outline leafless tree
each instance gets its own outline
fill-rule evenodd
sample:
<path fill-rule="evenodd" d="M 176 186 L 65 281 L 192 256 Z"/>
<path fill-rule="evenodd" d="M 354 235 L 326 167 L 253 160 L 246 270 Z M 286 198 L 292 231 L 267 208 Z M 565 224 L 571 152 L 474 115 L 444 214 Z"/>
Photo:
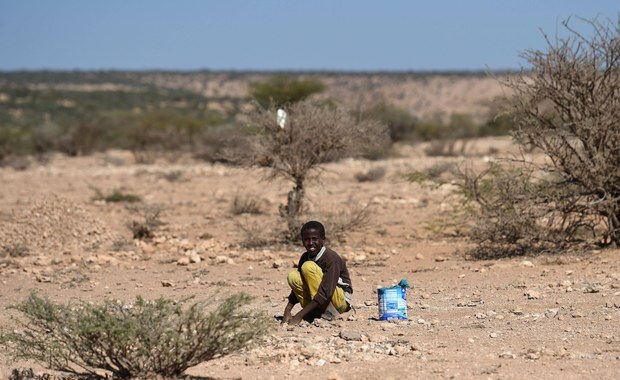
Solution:
<path fill-rule="evenodd" d="M 516 127 L 512 135 L 523 148 L 539 148 L 548 158 L 544 163 L 533 166 L 531 162 L 520 162 L 528 168 L 527 175 L 516 176 L 511 172 L 509 182 L 512 186 L 501 198 L 503 205 L 491 203 L 489 210 L 495 210 L 495 226 L 510 225 L 505 219 L 498 218 L 498 212 L 505 209 L 521 220 L 518 233 L 510 239 L 522 242 L 525 235 L 537 237 L 528 241 L 549 241 L 556 248 L 584 237 L 582 231 L 587 230 L 590 238 L 603 244 L 620 244 L 620 17 L 616 22 L 579 19 L 581 26 L 586 26 L 587 32 L 577 30 L 569 20 L 562 22 L 568 36 L 552 38 L 546 35 L 547 46 L 545 51 L 533 50 L 525 52 L 524 57 L 532 67 L 505 81 L 505 85 L 512 91 L 511 110 Z M 496 235 L 498 240 L 511 234 L 501 228 L 484 236 Z M 527 186 L 514 187 L 518 177 L 528 182 Z"/>
<path fill-rule="evenodd" d="M 298 233 L 299 225 L 299 216 L 303 212 L 305 190 L 307 181 L 319 175 L 321 164 L 343 158 L 375 153 L 386 148 L 389 143 L 388 127 L 377 121 L 356 119 L 350 112 L 332 104 L 319 104 L 306 100 L 289 105 L 285 110 L 286 120 L 277 117 L 278 111 L 274 108 L 258 108 L 250 114 L 251 126 L 258 129 L 251 152 L 245 152 L 241 161 L 249 166 L 261 166 L 270 168 L 269 178 L 281 177 L 291 181 L 295 187 L 288 193 L 287 202 L 279 207 L 280 215 L 286 220 L 290 236 Z"/>

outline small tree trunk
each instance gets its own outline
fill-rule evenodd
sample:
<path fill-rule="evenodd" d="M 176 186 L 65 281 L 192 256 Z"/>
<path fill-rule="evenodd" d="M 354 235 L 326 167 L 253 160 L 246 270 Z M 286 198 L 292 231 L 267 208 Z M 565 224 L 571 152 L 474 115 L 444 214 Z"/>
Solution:
<path fill-rule="evenodd" d="M 299 226 L 299 216 L 303 210 L 303 199 L 305 194 L 304 187 L 304 178 L 300 177 L 295 179 L 295 187 L 288 193 L 287 204 L 280 206 L 280 214 L 287 222 L 289 239 L 294 239 L 297 237 Z"/>
<path fill-rule="evenodd" d="M 609 219 L 610 239 L 610 243 L 612 246 L 619 247 L 620 245 L 620 213 L 614 213 Z"/>

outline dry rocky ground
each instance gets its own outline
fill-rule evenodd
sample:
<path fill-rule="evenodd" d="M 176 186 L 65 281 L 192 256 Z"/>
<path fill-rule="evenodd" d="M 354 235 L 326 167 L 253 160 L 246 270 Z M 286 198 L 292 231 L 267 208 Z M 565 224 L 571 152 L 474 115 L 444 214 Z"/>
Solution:
<path fill-rule="evenodd" d="M 246 352 L 204 363 L 187 371 L 190 375 L 220 379 L 271 379 L 294 378 L 331 379 L 475 378 L 494 379 L 548 378 L 617 378 L 620 362 L 620 256 L 617 250 L 596 251 L 577 255 L 522 257 L 490 261 L 468 261 L 463 254 L 471 243 L 437 227 L 451 218 L 457 204 L 449 197 L 451 186 L 431 188 L 404 181 L 401 174 L 461 158 L 427 158 L 419 147 L 400 147 L 402 157 L 383 161 L 348 160 L 326 165 L 321 180 L 308 185 L 309 210 L 318 218 L 327 218 L 328 212 L 353 210 L 356 206 L 370 204 L 372 214 L 369 224 L 347 235 L 346 240 L 329 242 L 331 247 L 347 258 L 353 280 L 355 313 L 349 313 L 344 320 L 289 327 L 276 323 L 265 345 Z M 285 279 L 301 252 L 300 245 L 273 244 L 257 248 L 243 248 L 272 235 L 278 226 L 277 205 L 284 201 L 291 185 L 283 181 L 261 181 L 261 173 L 183 159 L 173 164 L 136 165 L 126 152 L 110 152 L 89 157 L 69 158 L 59 156 L 24 171 L 0 168 L 0 244 L 11 246 L 11 254 L 0 258 L 0 325 L 9 327 L 11 312 L 4 307 L 23 300 L 33 289 L 57 302 L 111 298 L 130 301 L 138 295 L 179 299 L 192 295 L 198 300 L 217 299 L 242 290 L 256 296 L 252 307 L 263 309 L 271 315 L 281 314 L 288 291 Z M 142 204 L 163 206 L 162 224 L 151 241 L 133 240 L 127 224 L 139 216 L 121 204 L 92 201 L 97 189 L 106 194 L 116 189 L 142 197 Z M 408 321 L 378 321 L 376 288 L 397 282 L 405 277 L 412 286 L 408 294 Z M 260 199 L 264 213 L 256 215 L 235 215 L 230 211 L 235 197 Z M 33 362 L 6 363 L 7 353 L 0 353 L 0 378 L 6 378 L 15 366 L 43 370 Z M 478 142 L 475 146 L 484 154 L 492 147 L 504 154 L 510 146 L 504 138 Z M 387 174 L 376 182 L 358 182 L 354 174 L 381 167 Z M 466 158 L 477 163 L 486 158 L 481 154 Z"/>

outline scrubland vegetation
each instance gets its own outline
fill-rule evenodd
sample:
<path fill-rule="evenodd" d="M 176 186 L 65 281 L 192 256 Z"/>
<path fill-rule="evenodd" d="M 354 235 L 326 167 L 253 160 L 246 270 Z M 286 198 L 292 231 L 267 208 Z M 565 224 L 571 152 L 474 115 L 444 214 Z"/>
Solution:
<path fill-rule="evenodd" d="M 204 85 L 193 91 L 191 75 L 179 73 L 0 73 L 0 164 L 27 170 L 23 156 L 44 160 L 52 151 L 79 156 L 110 149 L 131 150 L 136 163 L 150 163 L 160 160 L 173 161 L 185 154 L 208 161 L 261 169 L 267 178 L 284 178 L 293 186 L 277 209 L 285 227 L 281 238 L 293 240 L 305 211 L 305 192 L 310 178 L 320 177 L 322 165 L 345 158 L 390 159 L 392 143 L 415 144 L 426 141 L 427 156 L 463 156 L 470 140 L 482 136 L 511 134 L 521 150 L 521 157 L 492 157 L 485 168 L 447 163 L 405 175 L 411 181 L 430 186 L 449 183 L 462 204 L 450 217 L 451 226 L 460 225 L 454 234 L 474 242 L 466 257 L 486 260 L 522 255 L 553 254 L 604 247 L 617 247 L 620 243 L 620 94 L 620 22 L 581 21 L 591 28 L 591 38 L 575 31 L 569 22 L 563 24 L 571 34 L 565 39 L 548 38 L 546 51 L 530 50 L 523 55 L 532 68 L 501 81 L 510 94 L 483 121 L 464 113 L 422 120 L 409 111 L 382 101 L 367 107 L 346 107 L 335 98 L 320 98 L 327 86 L 314 76 L 298 78 L 292 73 L 267 75 L 262 81 L 248 80 L 247 92 L 236 97 L 215 95 Z M 235 306 L 250 301 L 244 294 L 224 301 L 212 314 L 203 314 L 203 305 L 184 306 L 168 300 L 147 301 L 139 298 L 131 306 L 107 300 L 101 306 L 84 303 L 58 306 L 35 294 L 14 308 L 26 317 L 19 330 L 2 332 L 0 343 L 18 358 L 34 359 L 56 370 L 99 377 L 111 374 L 116 378 L 151 375 L 176 376 L 192 365 L 243 349 L 266 333 L 268 324 L 262 314 L 245 313 Z M 135 240 L 150 240 L 162 224 L 160 208 L 142 204 L 141 197 L 116 188 L 109 195 L 96 188 L 92 201 L 132 203 L 131 209 L 139 218 L 127 224 Z M 364 206 L 334 210 L 333 219 L 325 221 L 334 239 L 368 221 L 369 209 Z M 237 194 L 230 210 L 232 215 L 261 215 L 267 205 L 260 197 Z M 386 171 L 378 168 L 354 174 L 358 182 L 381 181 Z M 263 233 L 247 229 L 247 236 L 258 235 L 244 247 L 270 243 Z M 22 245 L 1 248 L 10 258 L 28 254 Z M 176 88 L 164 78 L 171 76 L 184 84 Z M 530 152 L 538 152 L 542 160 L 531 159 Z M 286 120 L 276 118 L 279 109 L 286 114 Z"/>

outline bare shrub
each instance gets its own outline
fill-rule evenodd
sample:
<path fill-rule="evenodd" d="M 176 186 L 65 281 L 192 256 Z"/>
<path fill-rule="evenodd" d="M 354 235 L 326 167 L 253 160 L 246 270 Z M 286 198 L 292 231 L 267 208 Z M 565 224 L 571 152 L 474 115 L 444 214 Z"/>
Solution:
<path fill-rule="evenodd" d="M 472 138 L 478 135 L 478 128 L 470 115 L 456 114 L 451 116 L 449 125 L 438 125 L 430 130 L 434 131 L 430 135 L 430 142 L 424 151 L 429 156 L 455 156 L 464 155 L 469 144 Z"/>
<path fill-rule="evenodd" d="M 0 153 L 0 167 L 9 167 L 17 171 L 22 171 L 27 169 L 31 166 L 31 162 L 30 158 L 26 156 L 22 156 L 10 155 L 4 156 Z"/>
<path fill-rule="evenodd" d="M 445 175 L 453 179 L 458 172 L 458 166 L 455 162 L 451 161 L 444 161 L 442 162 L 437 162 L 427 169 L 425 171 L 431 179 L 435 179 L 440 178 Z"/>
<path fill-rule="evenodd" d="M 276 108 L 258 109 L 250 114 L 251 126 L 259 131 L 254 140 L 253 149 L 245 152 L 237 152 L 236 161 L 249 166 L 264 166 L 271 169 L 268 173 L 268 178 L 281 177 L 290 181 L 295 185 L 288 194 L 287 203 L 280 206 L 280 215 L 287 223 L 289 237 L 296 239 L 300 225 L 299 218 L 304 210 L 305 187 L 307 180 L 319 174 L 318 170 L 324 163 L 347 157 L 359 156 L 377 150 L 383 150 L 389 142 L 387 128 L 378 121 L 365 120 L 359 121 L 347 111 L 331 105 L 319 105 L 307 100 L 289 105 L 286 110 L 286 122 L 280 123 L 276 116 Z"/>
<path fill-rule="evenodd" d="M 33 293 L 26 301 L 12 307 L 25 316 L 25 321 L 13 318 L 20 328 L 13 330 L 0 329 L 0 344 L 13 359 L 34 360 L 50 369 L 98 379 L 108 378 L 109 373 L 114 379 L 142 378 L 162 376 L 180 376 L 187 368 L 212 359 L 232 354 L 260 341 L 270 328 L 270 321 L 263 312 L 249 311 L 244 308 L 252 298 L 246 294 L 240 293 L 228 297 L 214 310 L 207 313 L 205 303 L 195 303 L 186 306 L 186 301 L 178 302 L 161 298 L 151 301 L 139 297 L 132 303 L 125 303 L 115 300 L 108 300 L 99 305 L 88 302 L 78 302 L 64 305 L 54 303 Z"/>
<path fill-rule="evenodd" d="M 494 163 L 484 170 L 476 173 L 471 170 L 462 171 L 459 184 L 466 201 L 474 201 L 479 207 L 472 212 L 476 221 L 469 234 L 477 246 L 470 251 L 471 257 L 479 259 L 486 259 L 526 254 L 553 253 L 575 246 L 596 235 L 600 219 L 589 216 L 586 209 L 576 197 L 575 188 L 562 186 L 556 177 L 540 171 L 533 165 L 503 165 Z"/>
<path fill-rule="evenodd" d="M 8 245 L 2 246 L 2 249 L 0 251 L 0 257 L 10 257 L 14 258 L 19 257 L 24 257 L 30 255 L 30 249 L 25 245 L 21 243 L 15 243 Z"/>
<path fill-rule="evenodd" d="M 252 148 L 247 138 L 248 131 L 237 125 L 222 125 L 222 126 L 211 128 L 199 136 L 194 152 L 194 157 L 209 162 L 225 162 L 235 160 L 227 153 L 231 150 L 240 151 L 246 151 Z"/>
<path fill-rule="evenodd" d="M 343 241 L 348 233 L 368 225 L 371 219 L 372 212 L 370 202 L 363 204 L 350 199 L 346 204 L 346 206 L 336 212 L 329 213 L 313 218 L 322 220 L 325 227 L 329 232 L 329 240 Z"/>
<path fill-rule="evenodd" d="M 263 206 L 265 203 L 265 201 L 253 195 L 235 195 L 231 208 L 231 212 L 235 215 L 248 214 L 261 214 L 263 211 Z"/>
<path fill-rule="evenodd" d="M 90 200 L 97 201 L 102 201 L 108 203 L 116 203 L 121 202 L 132 203 L 141 201 L 141 197 L 137 195 L 129 193 L 126 193 L 124 189 L 118 188 L 113 190 L 108 194 L 104 194 L 100 189 L 92 187 L 96 194 Z"/>
<path fill-rule="evenodd" d="M 172 170 L 161 174 L 161 177 L 168 181 L 169 182 L 175 182 L 180 181 L 183 177 L 183 172 L 180 170 Z"/>
<path fill-rule="evenodd" d="M 133 241 L 128 239 L 122 238 L 121 238 L 112 242 L 110 249 L 115 252 L 124 251 L 130 250 L 135 248 L 134 245 Z"/>
<path fill-rule="evenodd" d="M 369 170 L 365 172 L 359 172 L 354 175 L 355 179 L 359 182 L 375 182 L 381 180 L 385 176 L 386 172 L 385 168 L 381 167 L 377 167 Z"/>
<path fill-rule="evenodd" d="M 530 50 L 523 55 L 533 68 L 503 82 L 515 93 L 511 100 L 512 113 L 515 117 L 516 129 L 513 134 L 518 143 L 525 148 L 529 146 L 541 149 L 549 158 L 536 169 L 553 179 L 543 184 L 536 183 L 536 191 L 544 190 L 539 196 L 533 197 L 534 203 L 540 210 L 540 215 L 532 215 L 537 221 L 530 226 L 546 226 L 550 221 L 542 222 L 552 216 L 551 221 L 557 223 L 556 228 L 569 238 L 575 238 L 578 231 L 585 226 L 593 235 L 593 240 L 605 244 L 620 245 L 620 148 L 620 91 L 620 16 L 616 21 L 581 20 L 584 26 L 589 28 L 590 36 L 575 29 L 567 20 L 562 24 L 569 33 L 568 37 L 551 39 L 545 35 L 547 43 L 546 51 Z M 516 189 L 524 193 L 523 201 L 533 202 L 528 188 Z M 515 206 L 523 204 L 518 198 Z"/>
<path fill-rule="evenodd" d="M 154 237 L 155 230 L 165 223 L 161 219 L 161 214 L 163 210 L 163 207 L 158 205 L 139 205 L 133 206 L 127 206 L 128 210 L 139 217 L 139 220 L 133 220 L 128 223 L 128 227 L 131 231 L 134 239 L 139 239 L 141 240 L 150 239 Z"/>
<path fill-rule="evenodd" d="M 444 138 L 437 139 L 430 141 L 428 145 L 424 150 L 427 155 L 431 157 L 446 156 L 457 156 L 464 155 L 470 139 L 464 139 L 444 137 Z"/>
<path fill-rule="evenodd" d="M 244 248 L 261 248 L 275 243 L 279 240 L 274 233 L 268 232 L 276 230 L 276 228 L 265 228 L 264 223 L 259 223 L 254 220 L 248 219 L 244 219 L 240 220 L 236 220 L 235 225 L 242 233 L 243 237 L 240 242 L 239 245 Z"/>

